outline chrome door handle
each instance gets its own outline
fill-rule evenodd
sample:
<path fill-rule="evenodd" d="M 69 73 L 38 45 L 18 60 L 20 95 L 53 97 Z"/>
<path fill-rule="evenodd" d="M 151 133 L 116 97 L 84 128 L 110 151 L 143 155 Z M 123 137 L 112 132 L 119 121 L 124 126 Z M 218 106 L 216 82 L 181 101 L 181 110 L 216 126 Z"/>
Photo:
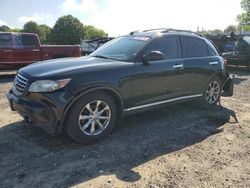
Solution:
<path fill-rule="evenodd" d="M 37 49 L 34 49 L 31 51 L 35 52 L 39 52 L 41 50 Z"/>
<path fill-rule="evenodd" d="M 217 62 L 209 62 L 210 65 L 217 65 L 219 63 Z"/>
<path fill-rule="evenodd" d="M 4 50 L 4 52 L 12 52 L 14 50 Z"/>
<path fill-rule="evenodd" d="M 183 68 L 183 64 L 175 64 L 177 65 L 173 65 L 173 68 Z"/>

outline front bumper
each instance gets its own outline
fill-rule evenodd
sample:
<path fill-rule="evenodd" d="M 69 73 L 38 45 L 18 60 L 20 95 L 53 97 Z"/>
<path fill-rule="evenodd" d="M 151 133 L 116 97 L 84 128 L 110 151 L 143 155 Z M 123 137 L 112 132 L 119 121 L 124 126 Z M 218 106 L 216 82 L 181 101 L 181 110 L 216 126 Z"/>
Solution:
<path fill-rule="evenodd" d="M 51 106 L 53 105 L 48 105 L 48 104 L 33 100 L 28 100 L 30 99 L 15 96 L 11 90 L 7 95 L 7 97 L 9 101 L 10 107 L 13 111 L 17 111 L 27 122 L 33 125 L 40 127 L 50 134 L 56 134 L 58 129 L 58 125 L 60 122 L 60 117 L 61 113 Z"/>

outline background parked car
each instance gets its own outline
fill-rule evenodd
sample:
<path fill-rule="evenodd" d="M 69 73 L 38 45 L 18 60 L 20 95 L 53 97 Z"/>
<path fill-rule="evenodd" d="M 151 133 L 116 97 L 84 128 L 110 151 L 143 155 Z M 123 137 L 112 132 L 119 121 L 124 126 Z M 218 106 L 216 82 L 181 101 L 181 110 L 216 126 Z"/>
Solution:
<path fill-rule="evenodd" d="M 57 58 L 68 57 L 77 57 L 81 56 L 81 49 L 79 45 L 41 45 L 38 35 L 33 33 L 18 33 L 4 32 L 0 32 L 0 70 L 15 69 L 22 67 L 35 62 L 45 60 Z"/>
<path fill-rule="evenodd" d="M 234 43 L 235 45 L 232 49 L 232 51 L 230 51 L 223 53 L 223 56 L 227 59 L 228 63 L 229 64 L 236 65 L 240 65 L 247 66 L 248 69 L 250 69 L 250 37 L 248 36 L 244 36 Z"/>

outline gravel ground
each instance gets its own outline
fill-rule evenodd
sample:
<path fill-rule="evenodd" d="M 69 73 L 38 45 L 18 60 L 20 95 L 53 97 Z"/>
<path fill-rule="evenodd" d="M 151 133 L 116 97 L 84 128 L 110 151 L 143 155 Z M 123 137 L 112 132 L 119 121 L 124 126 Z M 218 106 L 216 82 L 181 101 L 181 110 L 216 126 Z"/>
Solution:
<path fill-rule="evenodd" d="M 204 109 L 192 102 L 165 107 L 160 109 L 127 117 L 122 126 L 117 128 L 108 138 L 91 145 L 81 145 L 73 143 L 68 137 L 63 135 L 52 137 L 38 128 L 26 125 L 18 114 L 9 109 L 6 94 L 12 85 L 13 75 L 0 76 L 0 187 L 95 187 L 149 187 L 153 188 L 162 187 L 250 187 L 250 83 L 250 73 L 242 69 L 231 68 L 230 71 L 236 75 L 234 96 L 229 98 L 222 98 L 222 107 L 217 106 L 208 110 Z"/>

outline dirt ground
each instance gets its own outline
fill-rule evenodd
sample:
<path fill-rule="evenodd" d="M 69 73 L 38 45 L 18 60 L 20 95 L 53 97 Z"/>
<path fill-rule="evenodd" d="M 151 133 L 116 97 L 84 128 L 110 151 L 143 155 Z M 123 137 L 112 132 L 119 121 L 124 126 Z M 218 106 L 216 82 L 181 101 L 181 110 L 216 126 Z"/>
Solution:
<path fill-rule="evenodd" d="M 250 73 L 243 69 L 233 68 L 229 70 L 236 75 L 234 96 L 229 98 L 222 98 L 222 108 L 218 106 L 212 109 L 207 110 L 191 102 L 170 106 L 164 108 L 127 117 L 122 126 L 117 128 L 108 138 L 91 145 L 83 145 L 75 144 L 66 136 L 60 136 L 52 137 L 36 127 L 30 127 L 24 123 L 19 115 L 9 109 L 6 94 L 11 87 L 14 76 L 0 76 L 0 187 L 95 187 L 148 187 L 152 188 L 163 187 L 250 187 Z"/>

